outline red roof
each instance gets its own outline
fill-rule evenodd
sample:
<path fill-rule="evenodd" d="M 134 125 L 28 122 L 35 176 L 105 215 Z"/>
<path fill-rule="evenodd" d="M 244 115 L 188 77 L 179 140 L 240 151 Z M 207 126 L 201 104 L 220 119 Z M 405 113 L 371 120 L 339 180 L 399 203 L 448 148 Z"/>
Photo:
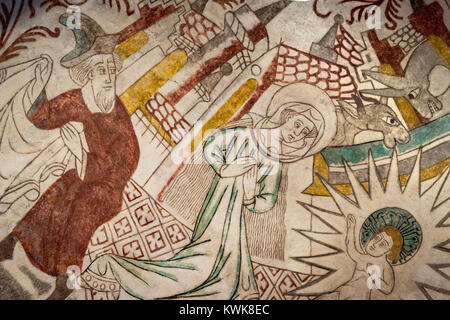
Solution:
<path fill-rule="evenodd" d="M 193 41 L 197 45 L 201 46 L 205 44 L 217 35 L 221 30 L 218 26 L 198 12 L 192 10 L 184 15 L 186 23 L 180 25 L 179 30 L 181 35 L 186 37 Z"/>
<path fill-rule="evenodd" d="M 352 100 L 351 94 L 356 93 L 357 87 L 347 67 L 328 61 L 291 47 L 284 45 L 280 45 L 278 53 L 276 73 L 274 83 L 277 84 L 286 84 L 298 82 L 302 82 L 314 85 L 326 91 L 329 96 L 334 99 L 347 99 Z"/>

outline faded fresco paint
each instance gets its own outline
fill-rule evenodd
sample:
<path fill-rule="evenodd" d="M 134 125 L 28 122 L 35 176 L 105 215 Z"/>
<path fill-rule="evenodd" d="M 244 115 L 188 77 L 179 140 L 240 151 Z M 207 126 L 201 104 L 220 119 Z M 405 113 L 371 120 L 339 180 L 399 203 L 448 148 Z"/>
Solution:
<path fill-rule="evenodd" d="M 247 0 L 43 1 L 1 1 L 0 66 L 0 299 L 280 299 L 449 299 L 449 165 L 450 33 L 446 26 L 450 20 L 449 1 L 333 1 Z"/>

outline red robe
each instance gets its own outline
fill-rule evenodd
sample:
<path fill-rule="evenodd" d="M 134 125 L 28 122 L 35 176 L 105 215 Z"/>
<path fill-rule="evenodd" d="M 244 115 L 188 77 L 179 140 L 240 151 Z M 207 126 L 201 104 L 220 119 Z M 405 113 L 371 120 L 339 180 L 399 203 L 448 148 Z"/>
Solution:
<path fill-rule="evenodd" d="M 118 214 L 121 209 L 123 191 L 127 182 L 137 167 L 139 156 L 139 147 L 129 115 L 120 100 L 116 97 L 114 108 L 110 113 L 92 113 L 84 101 L 80 89 L 66 92 L 50 101 L 45 100 L 30 120 L 41 129 L 56 129 L 71 121 L 83 122 L 85 136 L 89 149 L 84 180 L 79 178 L 75 169 L 69 170 L 48 189 L 20 222 L 13 231 L 23 246 L 31 262 L 42 271 L 50 275 L 65 274 L 68 266 L 74 265 L 82 267 L 83 259 L 90 240 L 97 228 Z"/>

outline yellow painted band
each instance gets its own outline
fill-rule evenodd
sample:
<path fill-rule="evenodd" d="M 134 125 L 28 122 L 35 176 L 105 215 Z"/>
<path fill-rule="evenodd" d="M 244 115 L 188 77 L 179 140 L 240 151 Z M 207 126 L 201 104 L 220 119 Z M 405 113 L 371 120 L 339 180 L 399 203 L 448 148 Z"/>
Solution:
<path fill-rule="evenodd" d="M 318 176 L 316 175 L 318 174 L 324 178 L 324 179 L 328 180 L 328 166 L 322 155 L 323 154 L 317 153 L 319 154 L 314 155 L 314 161 L 313 180 L 313 184 L 304 191 L 304 193 L 308 194 L 317 195 L 321 195 L 323 194 L 323 190 L 324 188 L 326 193 L 327 191 L 321 182 Z"/>
<path fill-rule="evenodd" d="M 433 35 L 429 36 L 429 40 L 433 47 L 438 53 L 438 54 L 442 56 L 445 61 L 447 62 L 448 66 L 450 66 L 450 49 L 447 45 L 444 40 L 443 41 L 440 37 Z"/>
<path fill-rule="evenodd" d="M 195 150 L 196 145 L 195 144 L 196 141 L 200 141 L 200 142 L 206 131 L 218 128 L 225 124 L 240 108 L 251 96 L 258 86 L 257 80 L 252 78 L 246 81 L 222 106 L 206 123 L 202 128 L 201 132 L 191 141 L 191 153 Z"/>
<path fill-rule="evenodd" d="M 133 54 L 140 50 L 148 41 L 148 37 L 145 33 L 145 32 L 142 31 L 137 33 L 128 39 L 118 45 L 114 51 L 116 53 L 124 60 L 131 56 Z"/>
<path fill-rule="evenodd" d="M 126 90 L 120 97 L 129 114 L 133 114 L 137 109 L 142 107 L 157 91 L 160 88 L 184 66 L 187 60 L 187 54 L 182 50 L 175 50 L 156 65 Z"/>
<path fill-rule="evenodd" d="M 450 158 L 448 158 L 431 167 L 425 169 L 421 171 L 420 177 L 421 181 L 425 181 L 436 177 L 444 171 L 450 164 Z M 320 181 L 319 179 L 315 179 L 313 184 L 309 188 L 304 191 L 304 193 L 313 195 L 328 196 L 330 195 L 324 185 Z M 333 185 L 333 187 L 345 195 L 348 195 L 354 193 L 350 184 L 341 184 L 339 185 Z M 409 174 L 400 175 L 400 182 L 402 186 L 406 185 L 408 180 L 410 176 Z M 363 182 L 362 184 L 367 191 L 368 189 L 368 182 Z M 386 179 L 382 179 L 383 184 L 386 184 Z"/>

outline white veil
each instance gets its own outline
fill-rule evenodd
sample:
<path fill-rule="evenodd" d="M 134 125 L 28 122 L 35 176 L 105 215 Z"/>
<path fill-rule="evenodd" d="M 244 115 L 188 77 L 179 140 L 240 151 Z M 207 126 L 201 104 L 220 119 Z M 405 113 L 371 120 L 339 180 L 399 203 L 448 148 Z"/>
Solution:
<path fill-rule="evenodd" d="M 42 130 L 33 125 L 27 117 L 28 112 L 35 102 L 28 99 L 27 90 L 35 75 L 35 68 L 42 58 L 38 58 L 10 68 L 1 69 L 1 75 L 0 91 L 2 96 L 0 103 L 0 146 L 0 240 L 10 233 L 15 226 L 23 217 L 42 193 L 47 188 L 61 175 L 67 170 L 71 154 L 61 138 L 59 129 L 51 130 Z M 42 91 L 45 88 L 36 88 Z"/>
<path fill-rule="evenodd" d="M 298 141 L 302 146 L 296 145 L 296 143 L 290 144 L 285 143 L 282 150 L 278 150 L 279 154 L 274 156 L 279 158 L 280 162 L 294 162 L 317 153 L 330 144 L 335 136 L 337 128 L 337 117 L 334 103 L 328 95 L 321 89 L 311 85 L 303 83 L 294 83 L 281 88 L 274 95 L 266 112 L 266 116 L 256 124 L 256 128 L 274 128 L 281 125 L 281 115 L 284 110 L 288 109 L 304 115 L 313 122 L 318 132 L 317 136 L 313 138 L 306 138 L 307 142 L 306 149 L 303 145 L 304 141 Z"/>

